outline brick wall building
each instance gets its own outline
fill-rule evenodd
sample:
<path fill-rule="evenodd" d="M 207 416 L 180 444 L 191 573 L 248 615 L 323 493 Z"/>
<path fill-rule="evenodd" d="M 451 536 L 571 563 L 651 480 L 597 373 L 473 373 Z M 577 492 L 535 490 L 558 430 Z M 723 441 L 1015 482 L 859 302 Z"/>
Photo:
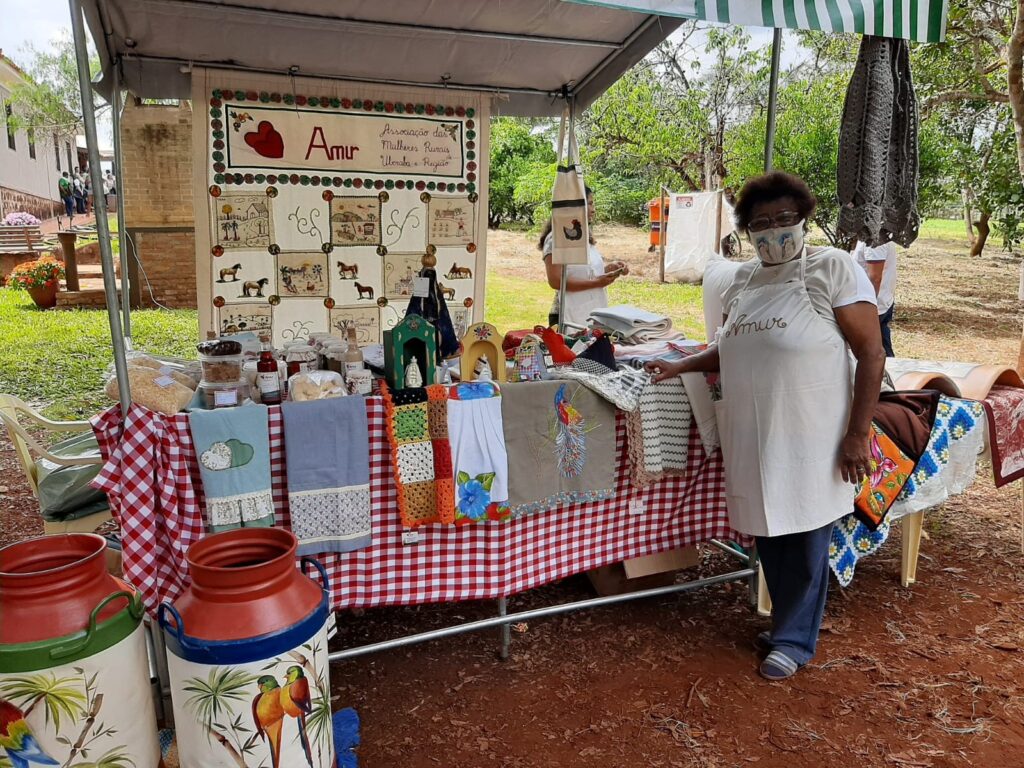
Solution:
<path fill-rule="evenodd" d="M 195 223 L 192 192 L 192 109 L 186 101 L 176 105 L 144 105 L 129 99 L 125 106 L 121 120 L 123 167 L 117 184 L 124 210 L 129 252 L 137 254 L 137 261 L 130 259 L 133 302 L 145 308 L 159 304 L 172 308 L 196 308 Z"/>

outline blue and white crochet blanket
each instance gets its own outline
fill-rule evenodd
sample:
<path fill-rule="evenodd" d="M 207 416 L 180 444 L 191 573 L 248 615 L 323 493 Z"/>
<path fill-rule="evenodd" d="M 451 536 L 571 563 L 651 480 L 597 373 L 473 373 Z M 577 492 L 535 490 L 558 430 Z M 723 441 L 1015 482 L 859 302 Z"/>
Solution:
<path fill-rule="evenodd" d="M 836 523 L 830 545 L 830 566 L 840 584 L 845 587 L 851 583 L 857 562 L 877 551 L 887 539 L 893 522 L 901 517 L 937 506 L 950 497 L 964 492 L 974 482 L 977 458 L 984 448 L 985 414 L 983 405 L 979 402 L 941 396 L 929 442 L 912 475 L 882 525 L 873 532 L 851 514 Z"/>

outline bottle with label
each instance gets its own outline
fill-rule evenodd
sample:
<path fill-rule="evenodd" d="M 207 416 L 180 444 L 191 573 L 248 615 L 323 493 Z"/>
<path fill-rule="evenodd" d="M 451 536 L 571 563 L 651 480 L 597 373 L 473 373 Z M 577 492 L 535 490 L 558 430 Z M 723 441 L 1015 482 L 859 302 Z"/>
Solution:
<path fill-rule="evenodd" d="M 347 330 L 347 341 L 348 345 L 344 360 L 345 373 L 346 377 L 352 372 L 361 371 L 365 369 L 364 357 L 359 347 L 356 335 L 356 329 L 351 326 Z"/>
<path fill-rule="evenodd" d="M 276 405 L 282 403 L 282 393 L 278 362 L 275 358 L 269 343 L 264 342 L 261 346 L 260 356 L 257 365 L 257 385 L 259 390 L 261 402 L 266 405 Z"/>

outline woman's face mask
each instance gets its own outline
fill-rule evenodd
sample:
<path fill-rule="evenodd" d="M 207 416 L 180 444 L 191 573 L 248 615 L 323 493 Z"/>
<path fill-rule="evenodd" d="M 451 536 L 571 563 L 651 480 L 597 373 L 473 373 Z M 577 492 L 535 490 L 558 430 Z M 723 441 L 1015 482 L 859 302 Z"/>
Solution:
<path fill-rule="evenodd" d="M 790 226 L 775 227 L 755 232 L 748 231 L 748 239 L 763 263 L 772 265 L 784 263 L 797 257 L 803 248 L 804 242 L 804 220 Z"/>

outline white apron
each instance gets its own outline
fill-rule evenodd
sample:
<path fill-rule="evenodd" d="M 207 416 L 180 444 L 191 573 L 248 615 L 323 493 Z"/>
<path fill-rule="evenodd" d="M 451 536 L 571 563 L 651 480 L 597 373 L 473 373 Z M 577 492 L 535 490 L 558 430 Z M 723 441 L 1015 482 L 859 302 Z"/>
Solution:
<path fill-rule="evenodd" d="M 565 312 L 564 321 L 572 325 L 581 328 L 587 327 L 587 321 L 591 312 L 597 309 L 603 309 L 608 307 L 608 299 L 607 290 L 602 287 L 578 291 L 567 291 L 565 295 Z M 567 279 L 592 279 L 603 275 L 605 271 L 605 264 L 602 256 L 594 245 L 588 245 L 588 263 L 584 265 L 571 265 L 567 267 Z M 557 308 L 557 293 L 554 307 Z"/>
<path fill-rule="evenodd" d="M 839 446 L 848 426 L 852 389 L 846 342 L 834 320 L 826 320 L 813 308 L 805 284 L 806 250 L 799 259 L 799 280 L 750 288 L 750 279 L 762 265 L 754 269 L 732 306 L 719 343 L 723 398 L 716 406 L 725 466 L 726 493 L 731 526 L 742 533 L 760 536 L 777 536 L 817 529 L 851 512 L 857 488 L 841 478 L 838 460 Z"/>

